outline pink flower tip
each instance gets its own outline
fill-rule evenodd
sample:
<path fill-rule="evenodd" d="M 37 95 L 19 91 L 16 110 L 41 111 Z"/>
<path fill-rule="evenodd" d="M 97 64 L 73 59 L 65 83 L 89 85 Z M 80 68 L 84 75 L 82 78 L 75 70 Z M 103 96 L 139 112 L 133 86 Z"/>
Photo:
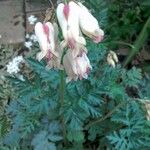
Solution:
<path fill-rule="evenodd" d="M 100 35 L 99 36 L 95 36 L 93 39 L 94 44 L 95 43 L 98 43 L 102 41 L 104 38 L 104 36 Z"/>
<path fill-rule="evenodd" d="M 65 4 L 64 7 L 63 12 L 66 19 L 67 20 L 68 20 L 69 14 L 70 9 L 68 4 Z"/>
<path fill-rule="evenodd" d="M 73 38 L 69 38 L 68 41 L 68 47 L 71 49 L 75 49 L 75 46 L 76 42 Z"/>
<path fill-rule="evenodd" d="M 50 43 L 49 34 L 50 30 L 49 32 L 49 28 L 48 25 L 44 24 L 43 25 L 43 30 L 45 34 L 47 37 L 48 42 Z"/>

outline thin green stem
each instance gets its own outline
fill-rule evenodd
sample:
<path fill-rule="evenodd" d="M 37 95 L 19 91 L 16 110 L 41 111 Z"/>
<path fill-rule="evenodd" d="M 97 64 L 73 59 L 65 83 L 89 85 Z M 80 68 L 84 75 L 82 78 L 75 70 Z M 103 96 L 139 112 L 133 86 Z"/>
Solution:
<path fill-rule="evenodd" d="M 111 111 L 103 117 L 96 120 L 92 122 L 91 122 L 85 126 L 85 129 L 87 129 L 92 126 L 105 120 L 111 116 L 115 111 L 126 103 L 127 102 L 122 102 L 119 104 Z"/>
<path fill-rule="evenodd" d="M 61 70 L 60 73 L 60 104 L 61 108 L 62 108 L 64 104 L 64 100 L 65 86 L 64 74 L 64 70 Z M 63 128 L 63 132 L 64 144 L 66 144 L 66 129 L 64 119 L 64 117 L 62 113 L 61 119 Z"/>
<path fill-rule="evenodd" d="M 147 39 L 149 35 L 148 29 L 149 31 L 150 27 L 150 17 L 149 17 L 146 22 L 144 26 L 143 27 L 143 28 L 140 33 L 135 42 L 134 41 L 134 46 L 131 50 L 129 54 L 124 63 L 124 67 L 130 63 L 134 57 L 140 50 L 143 45 Z"/>
<path fill-rule="evenodd" d="M 114 115 L 112 114 L 116 112 L 118 108 L 122 107 L 124 105 L 130 101 L 124 101 L 120 103 L 115 107 L 114 108 L 112 111 L 108 112 L 105 116 L 91 122 L 85 126 L 85 130 L 86 130 L 90 127 L 105 120 L 111 116 Z M 146 100 L 138 99 L 137 98 L 133 100 L 138 101 L 144 104 L 144 102 L 149 102 L 149 100 Z"/>
<path fill-rule="evenodd" d="M 64 1 L 66 5 L 68 1 L 66 0 L 64 0 Z"/>
<path fill-rule="evenodd" d="M 61 70 L 60 73 L 60 103 L 62 107 L 64 103 L 64 90 L 65 86 L 64 75 L 64 70 Z"/>
<path fill-rule="evenodd" d="M 112 41 L 111 43 L 123 45 L 129 46 L 130 48 L 134 48 L 134 44 L 133 46 L 132 44 L 121 41 Z"/>

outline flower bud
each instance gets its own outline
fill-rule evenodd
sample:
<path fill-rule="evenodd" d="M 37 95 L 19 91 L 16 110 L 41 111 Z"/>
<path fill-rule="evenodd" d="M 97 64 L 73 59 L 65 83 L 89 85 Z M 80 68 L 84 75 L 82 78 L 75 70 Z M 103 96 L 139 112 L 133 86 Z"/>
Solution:
<path fill-rule="evenodd" d="M 111 51 L 110 51 L 107 57 L 107 61 L 109 65 L 111 65 L 114 69 L 116 65 L 117 62 L 118 64 L 118 58 L 115 52 Z"/>

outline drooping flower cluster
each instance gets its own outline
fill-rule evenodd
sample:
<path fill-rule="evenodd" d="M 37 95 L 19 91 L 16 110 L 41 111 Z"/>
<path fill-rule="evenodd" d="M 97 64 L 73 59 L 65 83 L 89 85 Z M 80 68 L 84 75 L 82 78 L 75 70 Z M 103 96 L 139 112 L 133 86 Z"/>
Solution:
<path fill-rule="evenodd" d="M 66 4 L 62 3 L 58 4 L 56 11 L 59 24 L 62 31 L 62 33 L 64 40 L 60 43 L 59 44 L 58 37 L 58 28 L 55 22 L 54 24 L 53 24 L 49 22 L 41 24 L 40 22 L 35 25 L 35 33 L 37 37 L 40 46 L 41 52 L 37 53 L 37 58 L 39 61 L 45 57 L 47 60 L 50 67 L 62 68 L 61 64 L 61 60 L 64 47 L 68 49 L 66 53 L 63 58 L 63 68 L 65 69 L 68 76 L 67 78 L 67 82 L 74 80 L 80 79 L 80 80 L 84 78 L 87 79 L 89 73 L 92 68 L 92 67 L 89 60 L 87 56 L 86 41 L 83 35 L 84 34 L 93 40 L 93 42 L 98 43 L 103 39 L 104 33 L 100 28 L 97 20 L 83 4 L 79 2 L 70 1 L 70 2 Z"/>

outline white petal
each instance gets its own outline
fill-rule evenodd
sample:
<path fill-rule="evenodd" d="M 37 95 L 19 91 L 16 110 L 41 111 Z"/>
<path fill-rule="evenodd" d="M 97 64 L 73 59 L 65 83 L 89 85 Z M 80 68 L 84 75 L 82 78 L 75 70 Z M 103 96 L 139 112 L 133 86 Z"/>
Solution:
<path fill-rule="evenodd" d="M 67 39 L 67 25 L 68 27 L 67 22 L 63 13 L 64 5 L 65 4 L 61 3 L 57 6 L 56 13 L 57 13 L 57 17 L 60 27 L 61 27 L 64 39 Z"/>
<path fill-rule="evenodd" d="M 91 33 L 94 33 L 96 29 L 99 29 L 98 21 L 96 19 L 88 10 L 86 7 L 79 2 L 80 3 L 78 3 L 81 9 L 80 10 L 80 14 L 81 12 L 80 17 L 80 25 L 83 31 Z"/>
<path fill-rule="evenodd" d="M 110 55 L 111 53 L 112 57 L 117 64 L 118 62 L 118 58 L 115 52 L 111 51 L 110 50 Z"/>
<path fill-rule="evenodd" d="M 53 23 L 47 22 L 46 25 L 47 25 L 49 29 L 49 33 L 50 45 L 51 51 L 54 55 L 58 57 L 58 54 L 55 50 L 55 33 L 54 28 L 52 24 Z"/>
<path fill-rule="evenodd" d="M 72 2 L 69 2 L 69 14 L 68 19 L 67 21 L 64 15 L 64 11 L 63 13 L 64 7 L 65 5 L 62 3 L 59 4 L 57 8 L 57 16 L 59 24 L 62 30 L 63 36 L 66 41 L 68 41 L 68 39 L 74 39 L 75 41 L 84 45 L 86 45 L 86 42 L 84 38 L 82 37 L 80 37 L 79 20 L 79 13 L 78 9 L 79 9 L 78 5 L 74 2 L 70 1 Z"/>
<path fill-rule="evenodd" d="M 101 41 L 104 35 L 104 34 L 103 30 L 100 29 L 97 19 L 92 15 L 86 7 L 79 2 L 78 3 L 79 7 L 80 5 L 80 19 L 79 21 L 82 32 L 86 35 L 91 38 L 93 38 L 94 35 L 96 38 L 94 42 L 98 41 L 97 42 L 97 43 Z"/>
<path fill-rule="evenodd" d="M 79 24 L 79 20 L 80 10 L 79 12 L 80 8 L 79 7 L 75 2 L 71 1 L 69 2 L 70 12 L 68 20 L 68 24 L 70 28 L 68 29 L 70 29 L 75 40 L 75 41 L 84 45 L 86 45 L 86 42 L 84 38 L 82 37 L 80 37 L 80 31 Z"/>
<path fill-rule="evenodd" d="M 49 48 L 50 48 L 49 44 L 47 40 L 47 37 L 43 30 L 43 24 L 39 22 L 35 25 L 35 34 L 36 36 L 40 46 L 41 52 L 37 54 L 37 58 L 39 61 L 44 57 L 45 57 L 47 53 Z"/>

